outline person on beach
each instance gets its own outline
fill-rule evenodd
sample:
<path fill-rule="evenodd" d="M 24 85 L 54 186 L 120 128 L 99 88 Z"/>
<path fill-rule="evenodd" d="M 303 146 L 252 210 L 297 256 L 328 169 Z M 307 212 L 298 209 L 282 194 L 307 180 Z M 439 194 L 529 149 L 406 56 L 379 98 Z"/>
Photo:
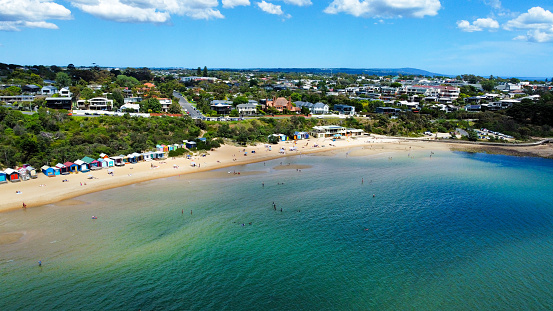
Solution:
<path fill-rule="evenodd" d="M 27 205 L 23 202 L 22 204 L 22 208 L 26 209 Z"/>

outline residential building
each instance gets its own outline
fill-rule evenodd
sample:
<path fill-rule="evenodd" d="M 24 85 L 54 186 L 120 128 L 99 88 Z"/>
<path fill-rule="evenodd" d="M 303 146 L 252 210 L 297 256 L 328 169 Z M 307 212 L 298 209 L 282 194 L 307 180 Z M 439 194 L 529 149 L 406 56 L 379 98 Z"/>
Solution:
<path fill-rule="evenodd" d="M 246 115 L 253 115 L 257 114 L 257 103 L 253 104 L 254 103 L 249 103 L 245 104 L 240 104 L 236 106 L 237 109 L 239 114 L 243 116 Z"/>
<path fill-rule="evenodd" d="M 113 108 L 113 100 L 101 97 L 96 97 L 89 100 L 81 100 L 77 101 L 77 105 L 79 109 L 92 110 L 96 110 L 111 111 Z"/>
<path fill-rule="evenodd" d="M 168 110 L 171 104 L 172 104 L 172 100 L 167 98 L 158 98 L 158 99 L 160 103 L 162 108 L 161 109 L 162 112 L 168 112 Z"/>
<path fill-rule="evenodd" d="M 233 105 L 232 106 L 233 102 L 232 101 L 222 100 L 213 100 L 210 105 L 211 109 L 217 112 L 217 114 L 222 115 L 228 115 L 232 109 Z"/>
<path fill-rule="evenodd" d="M 337 104 L 339 105 L 334 105 L 334 111 L 336 111 L 340 113 L 340 114 L 349 115 L 354 115 L 355 113 L 355 107 L 347 105 L 343 105 Z"/>
<path fill-rule="evenodd" d="M 41 95 L 50 96 L 55 94 L 59 91 L 58 90 L 55 86 L 43 86 L 41 90 Z"/>
<path fill-rule="evenodd" d="M 56 109 L 60 109 L 71 110 L 72 108 L 72 101 L 71 97 L 47 97 L 46 100 L 46 106 L 49 108 Z"/>

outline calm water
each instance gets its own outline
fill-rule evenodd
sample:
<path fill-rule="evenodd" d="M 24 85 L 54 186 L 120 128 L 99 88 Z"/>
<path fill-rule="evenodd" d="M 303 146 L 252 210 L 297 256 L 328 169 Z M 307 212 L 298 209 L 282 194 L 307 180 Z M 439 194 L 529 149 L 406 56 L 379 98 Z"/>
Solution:
<path fill-rule="evenodd" d="M 402 153 L 373 156 L 346 157 L 345 152 L 332 156 L 315 155 L 282 159 L 233 168 L 242 175 L 227 174 L 226 170 L 202 176 L 184 176 L 148 182 L 79 197 L 76 205 L 60 204 L 0 214 L 0 233 L 26 232 L 22 242 L 0 246 L 0 310 L 369 310 L 550 310 L 553 306 L 553 160 L 475 154 L 438 152 L 431 158 L 426 154 L 416 154 L 414 159 Z M 282 162 L 312 166 L 301 169 L 274 170 Z"/>

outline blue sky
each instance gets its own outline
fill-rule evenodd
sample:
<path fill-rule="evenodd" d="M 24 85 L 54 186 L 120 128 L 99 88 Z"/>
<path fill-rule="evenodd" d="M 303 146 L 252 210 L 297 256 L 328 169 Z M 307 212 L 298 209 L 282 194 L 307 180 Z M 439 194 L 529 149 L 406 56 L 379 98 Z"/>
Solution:
<path fill-rule="evenodd" d="M 475 74 L 484 76 L 553 77 L 553 2 L 537 0 L 524 1 L 472 0 L 188 0 L 0 0 L 0 62 L 30 65 L 92 65 L 126 67 L 197 67 L 220 68 L 307 67 L 389 68 L 412 67 L 443 74 Z"/>

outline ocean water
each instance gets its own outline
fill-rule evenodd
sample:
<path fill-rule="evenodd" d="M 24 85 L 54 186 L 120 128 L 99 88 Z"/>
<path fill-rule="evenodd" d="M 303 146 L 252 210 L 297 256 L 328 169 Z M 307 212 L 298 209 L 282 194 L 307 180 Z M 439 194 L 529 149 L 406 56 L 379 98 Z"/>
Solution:
<path fill-rule="evenodd" d="M 27 210 L 0 214 L 0 234 L 25 233 L 19 242 L 0 246 L 0 310 L 552 310 L 553 304 L 553 160 L 441 151 L 431 156 L 421 152 L 350 156 L 344 152 L 298 156 L 231 168 L 201 175 L 190 175 L 157 180 L 82 196 L 70 201 Z"/>

